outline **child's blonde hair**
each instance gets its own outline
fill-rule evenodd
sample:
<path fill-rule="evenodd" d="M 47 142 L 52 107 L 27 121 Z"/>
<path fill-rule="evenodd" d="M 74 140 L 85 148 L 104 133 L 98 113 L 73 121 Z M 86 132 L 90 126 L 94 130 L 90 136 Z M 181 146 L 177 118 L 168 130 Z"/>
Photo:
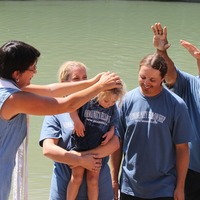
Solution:
<path fill-rule="evenodd" d="M 68 81 L 69 78 L 73 69 L 76 68 L 76 67 L 85 69 L 87 72 L 87 68 L 83 63 L 76 61 L 68 61 L 64 63 L 63 63 L 59 69 L 58 74 L 58 80 L 59 82 L 63 82 Z"/>
<path fill-rule="evenodd" d="M 105 98 L 106 97 L 111 94 L 113 94 L 117 96 L 119 103 L 121 103 L 122 99 L 126 92 L 126 88 L 124 83 L 122 83 L 122 87 L 120 88 L 114 88 L 109 90 L 105 90 L 101 92 L 97 95 L 97 99 L 96 100 L 98 101 Z"/>

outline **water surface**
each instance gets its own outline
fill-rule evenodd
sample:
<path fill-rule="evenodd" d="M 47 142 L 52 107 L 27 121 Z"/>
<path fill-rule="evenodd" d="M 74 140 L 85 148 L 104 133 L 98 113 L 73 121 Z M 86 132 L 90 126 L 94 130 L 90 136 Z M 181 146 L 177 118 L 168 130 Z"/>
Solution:
<path fill-rule="evenodd" d="M 199 26 L 200 12 L 200 3 L 191 3 L 140 1 L 116 1 L 112 0 L 100 1 L 0 1 L 0 36 L 0 43 L 2 44 L 9 40 L 21 40 L 33 45 L 41 51 L 41 57 L 38 63 L 38 73 L 31 82 L 43 85 L 57 81 L 57 70 L 62 63 L 67 60 L 77 60 L 86 64 L 89 69 L 89 78 L 102 71 L 113 71 L 119 74 L 125 82 L 129 90 L 137 86 L 137 80 L 138 64 L 144 55 L 155 52 L 155 50 L 152 45 L 152 38 L 151 25 L 156 22 L 160 22 L 168 27 L 168 37 L 169 41 L 172 45 L 169 50 L 170 55 L 176 64 L 180 68 L 193 74 L 197 74 L 196 62 L 179 43 L 180 38 L 190 41 L 200 48 L 199 38 L 200 32 Z M 36 117 L 31 116 L 30 124 L 29 155 L 29 200 L 48 199 L 49 189 L 52 167 L 52 161 L 44 157 L 38 143 L 41 125 L 43 117 Z"/>

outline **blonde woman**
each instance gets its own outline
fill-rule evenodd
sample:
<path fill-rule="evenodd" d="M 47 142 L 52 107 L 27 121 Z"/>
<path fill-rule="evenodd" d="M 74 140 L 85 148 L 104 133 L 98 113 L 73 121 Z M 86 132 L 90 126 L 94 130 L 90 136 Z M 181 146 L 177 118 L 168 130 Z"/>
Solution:
<path fill-rule="evenodd" d="M 110 172 L 109 167 L 107 163 L 108 161 L 108 155 L 115 151 L 119 146 L 119 141 L 118 136 L 114 136 L 106 145 L 97 147 L 90 152 L 85 152 L 67 151 L 66 148 L 67 147 L 72 133 L 74 129 L 74 125 L 69 113 L 65 113 L 57 115 L 46 116 L 44 120 L 41 132 L 40 140 L 40 144 L 43 148 L 43 154 L 54 161 L 54 165 L 51 185 L 50 194 L 50 200 L 66 200 L 66 187 L 70 181 L 71 173 L 71 169 L 69 168 L 74 168 L 80 166 L 89 170 L 92 171 L 100 170 L 100 191 L 99 200 L 109 200 L 113 199 L 113 195 L 112 190 Z M 77 82 L 82 81 L 87 79 L 87 71 L 86 66 L 82 63 L 74 61 L 68 61 L 62 65 L 59 71 L 59 82 Z M 87 199 L 87 193 L 86 184 L 84 179 L 79 191 L 77 198 L 78 200 L 82 200 Z M 77 154 L 77 159 L 73 159 L 73 163 L 68 161 L 65 155 L 71 153 Z M 104 157 L 107 158 L 100 159 Z"/>

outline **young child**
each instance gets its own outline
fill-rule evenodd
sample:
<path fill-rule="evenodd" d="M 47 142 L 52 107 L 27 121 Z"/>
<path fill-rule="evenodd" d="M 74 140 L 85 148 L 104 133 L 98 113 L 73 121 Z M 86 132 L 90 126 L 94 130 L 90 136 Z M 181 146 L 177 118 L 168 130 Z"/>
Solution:
<path fill-rule="evenodd" d="M 104 91 L 100 93 L 93 99 L 87 103 L 76 112 L 70 114 L 73 121 L 74 121 L 75 133 L 71 137 L 71 150 L 80 151 L 84 151 L 92 149 L 100 145 L 104 145 L 109 142 L 117 130 L 118 116 L 118 112 L 116 102 L 121 100 L 121 99 L 125 93 L 125 91 L 123 87 L 119 89 L 113 89 Z M 72 169 L 71 179 L 68 185 L 66 199 L 69 200 L 75 200 L 79 190 L 80 185 L 82 181 L 85 169 L 81 167 L 77 167 Z M 86 176 L 88 195 L 88 200 L 98 200 L 98 181 L 100 169 L 95 169 L 95 171 L 86 170 Z"/>

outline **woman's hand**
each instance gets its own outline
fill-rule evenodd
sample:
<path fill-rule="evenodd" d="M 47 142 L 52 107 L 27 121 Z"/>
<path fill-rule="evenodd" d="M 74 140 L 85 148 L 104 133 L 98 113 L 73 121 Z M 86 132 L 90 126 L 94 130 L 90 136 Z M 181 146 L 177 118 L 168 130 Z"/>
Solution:
<path fill-rule="evenodd" d="M 98 74 L 94 77 L 90 79 L 93 84 L 99 81 L 101 77 L 105 72 L 102 72 Z"/>
<path fill-rule="evenodd" d="M 79 163 L 78 161 L 77 165 L 73 165 L 73 167 L 71 164 L 70 168 L 74 168 L 75 167 L 80 166 L 86 169 L 94 172 L 99 171 L 100 171 L 102 164 L 102 159 L 97 157 L 99 156 L 98 155 L 90 154 L 85 154 L 81 152 L 71 151 L 70 152 L 75 154 L 79 156 Z"/>
<path fill-rule="evenodd" d="M 103 74 L 100 79 L 98 83 L 101 84 L 104 89 L 104 90 L 108 90 L 114 88 L 121 88 L 122 86 L 122 82 L 119 76 L 114 73 L 108 72 L 107 72 Z"/>

